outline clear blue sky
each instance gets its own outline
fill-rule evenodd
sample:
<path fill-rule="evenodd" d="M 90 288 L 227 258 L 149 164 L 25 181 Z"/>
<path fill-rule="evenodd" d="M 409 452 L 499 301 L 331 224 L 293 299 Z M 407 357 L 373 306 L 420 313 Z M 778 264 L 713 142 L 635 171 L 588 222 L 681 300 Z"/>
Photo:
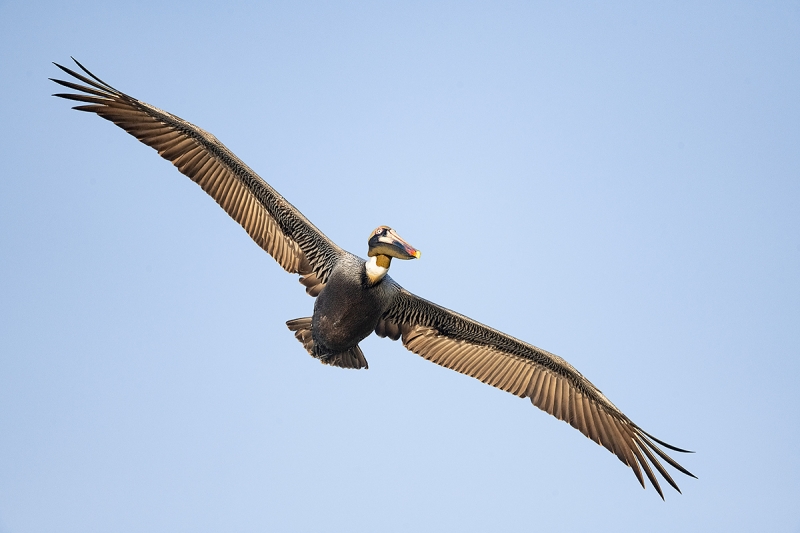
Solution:
<path fill-rule="evenodd" d="M 433 531 L 800 531 L 800 145 L 800 3 L 690 2 L 656 6 L 639 3 L 268 3 L 168 2 L 0 2 L 0 144 L 4 158 L 0 188 L 0 532 Z M 427 362 L 389 341 L 372 338 L 362 344 L 371 369 L 358 372 L 325 367 L 308 356 L 283 323 L 310 314 L 314 301 L 198 187 L 122 130 L 48 95 L 59 90 L 49 80 L 73 55 L 115 87 L 210 130 L 340 245 L 363 256 L 370 229 L 387 223 L 423 252 L 421 261 L 394 264 L 392 276 L 413 292 L 565 357 L 646 431 L 697 453 L 679 458 L 700 480 L 677 476 L 684 495 L 641 490 L 631 472 L 607 451 L 524 401 Z"/>

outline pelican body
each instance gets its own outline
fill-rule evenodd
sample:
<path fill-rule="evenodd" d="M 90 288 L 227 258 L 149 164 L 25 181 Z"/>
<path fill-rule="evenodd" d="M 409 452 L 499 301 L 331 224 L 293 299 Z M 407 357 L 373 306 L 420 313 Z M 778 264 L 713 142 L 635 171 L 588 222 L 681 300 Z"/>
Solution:
<path fill-rule="evenodd" d="M 379 336 L 401 341 L 404 347 L 430 361 L 529 400 L 539 408 L 581 431 L 585 436 L 608 449 L 631 469 L 643 488 L 647 477 L 663 500 L 663 494 L 654 470 L 676 490 L 681 491 L 659 458 L 683 474 L 695 477 L 658 446 L 679 452 L 686 452 L 653 437 L 634 423 L 597 388 L 564 359 L 408 292 L 387 275 L 392 259 L 406 260 L 420 258 L 420 253 L 387 226 L 380 226 L 369 235 L 367 261 L 342 249 L 324 235 L 309 220 L 211 134 L 178 117 L 112 88 L 75 61 L 83 74 L 57 64 L 60 69 L 83 84 L 62 80 L 53 81 L 77 92 L 54 95 L 82 103 L 73 109 L 94 113 L 109 120 L 155 150 L 208 193 L 284 270 L 298 275 L 308 294 L 316 298 L 312 316 L 287 321 L 287 325 L 311 356 L 328 365 L 357 369 L 369 366 L 358 343 L 373 332 Z"/>
<path fill-rule="evenodd" d="M 370 260 L 366 261 L 346 252 L 336 263 L 324 287 L 319 293 L 315 302 L 313 317 L 293 320 L 286 323 L 312 356 L 319 358 L 323 363 L 350 368 L 368 368 L 367 362 L 358 346 L 359 342 L 375 331 L 381 318 L 390 310 L 400 292 L 400 287 L 386 274 L 392 258 L 407 259 L 418 258 L 421 254 L 387 226 L 381 226 L 375 230 L 368 243 Z"/>

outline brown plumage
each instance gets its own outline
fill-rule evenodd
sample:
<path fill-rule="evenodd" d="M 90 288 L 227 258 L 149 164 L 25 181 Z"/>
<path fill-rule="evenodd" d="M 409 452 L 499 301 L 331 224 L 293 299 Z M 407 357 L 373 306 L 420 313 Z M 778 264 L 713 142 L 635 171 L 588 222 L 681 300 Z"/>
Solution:
<path fill-rule="evenodd" d="M 646 476 L 663 498 L 655 470 L 676 490 L 680 490 L 658 458 L 685 474 L 695 477 L 658 447 L 684 452 L 649 435 L 630 420 L 588 380 L 562 358 L 411 294 L 386 275 L 391 258 L 411 259 L 420 255 L 388 227 L 378 227 L 369 241 L 369 262 L 339 248 L 269 185 L 209 133 L 173 115 L 131 97 L 106 84 L 78 63 L 85 76 L 58 64 L 58 68 L 87 85 L 61 80 L 52 81 L 79 92 L 54 95 L 82 103 L 74 108 L 94 113 L 114 123 L 157 151 L 207 192 L 248 234 L 288 272 L 298 274 L 309 295 L 316 297 L 313 317 L 290 320 L 287 325 L 310 354 L 327 364 L 348 368 L 367 368 L 367 362 L 357 343 L 373 331 L 379 336 L 401 341 L 404 347 L 428 360 L 524 398 L 546 412 L 566 422 L 616 455 L 623 463 L 630 467 L 644 488 Z"/>

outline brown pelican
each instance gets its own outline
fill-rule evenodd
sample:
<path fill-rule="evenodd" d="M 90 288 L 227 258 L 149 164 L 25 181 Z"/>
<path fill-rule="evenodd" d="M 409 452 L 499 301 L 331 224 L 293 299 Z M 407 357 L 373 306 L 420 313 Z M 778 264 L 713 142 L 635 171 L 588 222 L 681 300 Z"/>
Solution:
<path fill-rule="evenodd" d="M 208 193 L 284 270 L 298 275 L 308 294 L 316 298 L 312 317 L 290 320 L 286 324 L 311 355 L 326 364 L 346 368 L 367 368 L 367 362 L 358 344 L 374 331 L 379 336 L 401 341 L 404 347 L 430 361 L 529 400 L 544 411 L 569 424 L 614 454 L 633 471 L 642 486 L 646 487 L 642 470 L 663 500 L 663 494 L 653 468 L 677 491 L 681 492 L 658 458 L 685 474 L 696 477 L 665 453 L 657 444 L 678 452 L 687 452 L 663 442 L 642 430 L 607 399 L 605 395 L 564 359 L 407 292 L 387 275 L 392 258 L 406 260 L 420 257 L 420 253 L 390 228 L 382 225 L 370 234 L 367 261 L 340 248 L 212 135 L 182 119 L 114 89 L 76 62 L 85 75 L 56 64 L 61 70 L 87 85 L 53 79 L 56 83 L 79 92 L 53 95 L 82 103 L 73 109 L 90 112 L 109 120 L 155 150 Z"/>

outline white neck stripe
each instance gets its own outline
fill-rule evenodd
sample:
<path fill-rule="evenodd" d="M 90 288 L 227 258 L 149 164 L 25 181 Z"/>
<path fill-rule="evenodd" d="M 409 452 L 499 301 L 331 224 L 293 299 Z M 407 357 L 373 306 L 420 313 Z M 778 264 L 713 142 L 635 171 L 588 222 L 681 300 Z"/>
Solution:
<path fill-rule="evenodd" d="M 376 283 L 382 279 L 386 274 L 388 272 L 388 268 L 382 267 L 377 264 L 377 258 L 374 256 L 367 261 L 366 266 L 366 273 L 368 278 L 371 283 Z"/>

